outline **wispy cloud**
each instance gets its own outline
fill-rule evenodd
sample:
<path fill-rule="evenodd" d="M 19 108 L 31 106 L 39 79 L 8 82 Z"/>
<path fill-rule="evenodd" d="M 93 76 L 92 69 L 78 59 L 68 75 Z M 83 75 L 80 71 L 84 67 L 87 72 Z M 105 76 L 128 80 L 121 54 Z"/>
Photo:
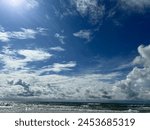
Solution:
<path fill-rule="evenodd" d="M 0 54 L 0 60 L 3 65 L 4 65 L 3 68 L 5 68 L 1 71 L 9 71 L 21 69 L 26 69 L 26 67 L 28 64 L 29 63 L 39 61 L 43 61 L 50 58 L 53 55 L 41 49 L 31 50 L 23 49 L 25 50 L 11 50 L 10 48 L 4 47 L 1 53 Z"/>
<path fill-rule="evenodd" d="M 66 16 L 71 16 L 69 15 L 73 16 L 76 15 L 77 12 L 75 12 L 77 11 L 72 8 L 72 3 L 71 5 L 72 1 L 73 0 L 69 0 L 63 1 L 64 0 L 59 0 L 60 3 L 59 3 L 61 6 L 61 8 L 57 7 L 58 6 L 53 7 L 53 11 L 56 16 L 62 19 L 63 18 Z M 68 5 L 69 3 L 69 7 Z"/>
<path fill-rule="evenodd" d="M 43 68 L 40 72 L 40 73 L 49 72 L 54 72 L 58 73 L 62 71 L 67 71 L 72 70 L 72 68 L 76 67 L 77 64 L 75 63 L 77 62 L 71 61 L 67 63 L 55 63 L 52 65 L 44 67 Z"/>
<path fill-rule="evenodd" d="M 99 21 L 103 16 L 105 12 L 105 6 L 100 4 L 99 4 L 97 0 L 74 0 L 75 5 L 78 12 L 79 12 L 82 17 L 83 15 L 83 17 L 88 15 L 90 19 L 90 22 L 94 24 L 98 23 Z"/>
<path fill-rule="evenodd" d="M 3 28 L 0 24 L 0 32 L 4 32 L 4 26 Z"/>
<path fill-rule="evenodd" d="M 61 51 L 65 51 L 65 49 L 59 46 L 55 46 L 57 47 L 51 47 L 50 50 L 61 52 Z"/>
<path fill-rule="evenodd" d="M 119 66 L 113 69 L 113 70 L 117 71 L 121 70 L 128 69 L 132 67 L 133 67 L 133 63 L 129 63 L 127 64 L 122 64 Z"/>
<path fill-rule="evenodd" d="M 62 44 L 65 44 L 64 40 L 66 37 L 58 33 L 56 33 L 55 36 Z"/>
<path fill-rule="evenodd" d="M 37 0 L 25 0 L 25 4 L 28 9 L 31 9 L 39 6 L 39 4 Z"/>
<path fill-rule="evenodd" d="M 92 32 L 89 30 L 80 30 L 79 32 L 73 33 L 74 36 L 80 38 L 87 40 L 89 42 L 92 38 Z"/>
<path fill-rule="evenodd" d="M 0 3 L 1 3 L 0 6 L 6 5 L 4 6 L 10 6 L 17 9 L 18 7 L 21 11 L 21 9 L 30 11 L 30 10 L 39 6 L 39 1 L 37 0 L 17 0 L 19 1 L 15 0 L 1 0 Z"/>
<path fill-rule="evenodd" d="M 45 33 L 46 29 L 42 28 L 37 28 L 34 30 L 35 29 L 31 29 L 21 28 L 21 31 L 15 31 L 9 32 L 11 31 L 5 31 L 3 27 L 0 31 L 0 41 L 4 42 L 8 42 L 12 39 L 21 39 L 19 40 L 28 39 L 35 39 L 36 37 L 36 35 L 41 34 L 41 35 L 45 35 Z"/>
<path fill-rule="evenodd" d="M 145 10 L 146 8 L 150 8 L 150 1 L 148 0 L 121 0 L 120 2 L 122 7 L 125 9 L 128 9 L 126 10 L 130 9 L 140 12 L 146 11 Z"/>

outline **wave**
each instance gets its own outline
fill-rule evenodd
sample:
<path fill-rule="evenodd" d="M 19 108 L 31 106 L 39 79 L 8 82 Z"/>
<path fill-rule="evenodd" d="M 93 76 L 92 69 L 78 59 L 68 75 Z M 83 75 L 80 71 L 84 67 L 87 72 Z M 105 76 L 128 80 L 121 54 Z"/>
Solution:
<path fill-rule="evenodd" d="M 51 103 L 29 102 L 31 103 L 27 102 L 6 102 L 2 101 L 4 102 L 0 102 L 0 113 L 54 113 L 52 112 L 59 113 L 63 113 L 61 112 L 70 113 L 80 113 L 78 112 L 85 113 L 135 113 L 146 112 L 150 112 L 150 106 L 143 105 L 139 105 L 123 104 L 125 105 L 119 104 L 115 104 L 111 103 L 106 104 L 96 103 Z"/>

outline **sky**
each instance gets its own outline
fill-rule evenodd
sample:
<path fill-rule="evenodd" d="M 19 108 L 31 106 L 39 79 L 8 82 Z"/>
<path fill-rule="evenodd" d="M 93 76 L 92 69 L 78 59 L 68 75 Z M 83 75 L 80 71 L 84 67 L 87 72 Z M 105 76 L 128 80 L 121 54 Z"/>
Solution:
<path fill-rule="evenodd" d="M 118 100 L 150 100 L 150 0 L 0 0 L 0 99 L 28 100 L 65 101 L 71 100 L 78 101 L 89 101 Z"/>

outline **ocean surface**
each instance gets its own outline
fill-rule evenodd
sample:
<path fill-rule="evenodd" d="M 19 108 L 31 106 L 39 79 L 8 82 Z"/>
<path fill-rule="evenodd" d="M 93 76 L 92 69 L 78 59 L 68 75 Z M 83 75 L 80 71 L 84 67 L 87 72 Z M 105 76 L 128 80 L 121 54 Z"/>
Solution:
<path fill-rule="evenodd" d="M 72 102 L 23 102 L 5 101 L 0 101 L 0 113 L 73 113 L 80 113 L 78 112 L 85 113 L 149 113 L 150 111 L 150 104 L 145 104 L 121 103 L 98 103 Z"/>

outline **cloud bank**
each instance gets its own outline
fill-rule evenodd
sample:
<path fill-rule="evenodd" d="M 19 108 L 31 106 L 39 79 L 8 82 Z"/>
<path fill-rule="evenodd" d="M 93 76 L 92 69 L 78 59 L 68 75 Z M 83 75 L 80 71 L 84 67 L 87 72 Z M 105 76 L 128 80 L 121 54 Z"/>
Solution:
<path fill-rule="evenodd" d="M 135 57 L 132 64 L 135 66 L 131 72 L 127 75 L 126 79 L 120 81 L 116 80 L 121 76 L 121 73 L 117 72 L 113 72 L 108 74 L 96 74 L 90 73 L 78 75 L 70 76 L 57 74 L 58 72 L 70 70 L 77 66 L 76 62 L 71 61 L 67 63 L 55 63 L 52 65 L 44 67 L 36 71 L 24 68 L 20 70 L 14 71 L 1 71 L 0 78 L 0 98 L 12 98 L 16 99 L 25 98 L 37 99 L 60 100 L 93 100 L 97 101 L 102 100 L 142 100 L 140 99 L 150 100 L 150 45 L 146 46 L 142 45 L 138 47 L 139 56 Z M 11 70 L 11 68 L 17 68 L 21 66 L 25 67 L 27 64 L 27 62 L 36 61 L 42 61 L 48 59 L 51 55 L 46 52 L 37 50 L 30 50 L 10 51 L 10 49 L 5 48 L 0 55 L 0 59 L 4 64 L 6 70 Z M 25 57 L 22 59 L 14 59 L 16 53 Z M 51 74 L 43 75 L 40 73 L 46 72 L 50 72 L 56 72 L 56 74 Z M 114 79 L 117 83 L 113 83 Z"/>
<path fill-rule="evenodd" d="M 118 75 L 114 74 L 111 74 L 103 76 L 104 75 L 95 74 L 79 76 L 72 76 L 52 75 L 47 75 L 39 76 L 34 74 L 30 74 L 20 73 L 16 72 L 8 75 L 6 74 L 0 74 L 0 85 L 1 83 L 0 90 L 0 97 L 3 98 L 32 98 L 37 98 L 53 100 L 53 99 L 60 100 L 58 99 L 69 100 L 74 100 L 103 99 L 111 99 L 114 94 L 115 90 L 112 95 L 112 86 L 102 81 L 104 80 L 108 80 Z"/>

